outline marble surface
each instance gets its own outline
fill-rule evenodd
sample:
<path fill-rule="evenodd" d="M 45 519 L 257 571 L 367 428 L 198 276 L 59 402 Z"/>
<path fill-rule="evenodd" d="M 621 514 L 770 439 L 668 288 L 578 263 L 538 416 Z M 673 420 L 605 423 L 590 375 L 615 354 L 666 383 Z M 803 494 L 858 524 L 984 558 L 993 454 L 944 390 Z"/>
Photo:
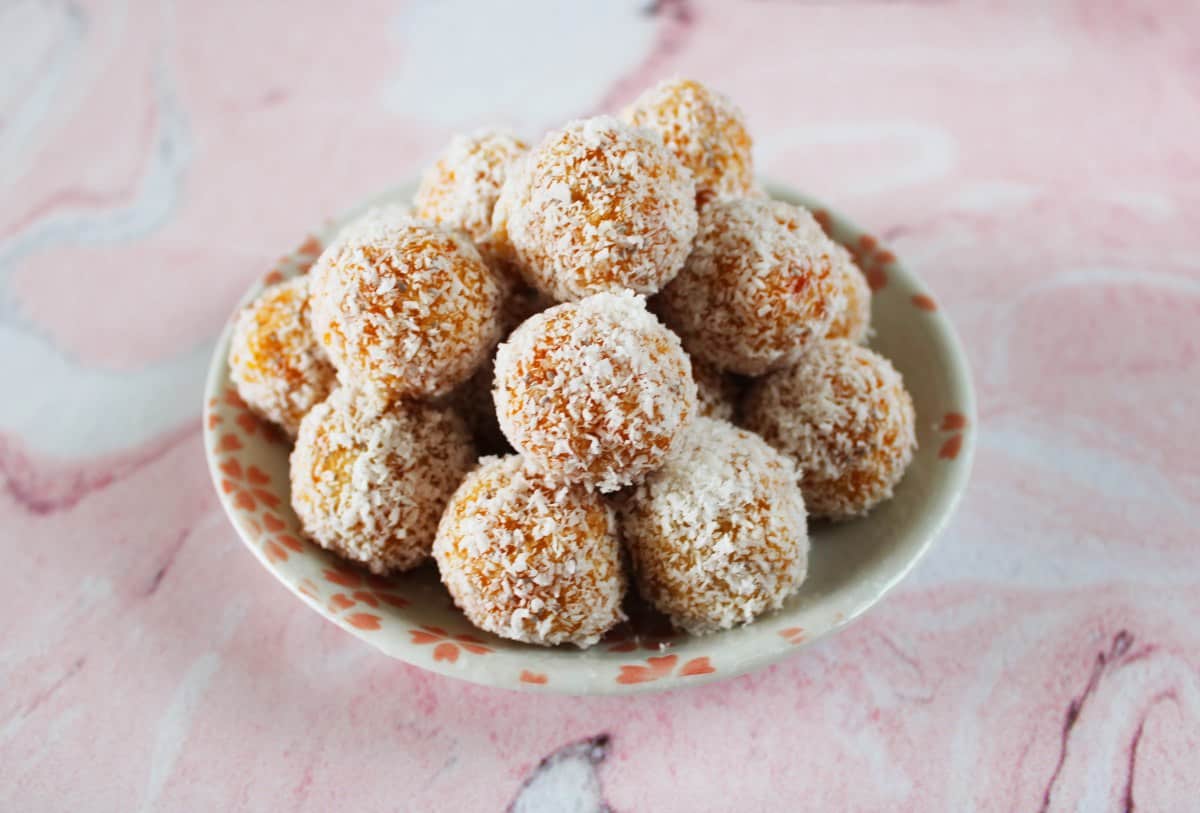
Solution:
<path fill-rule="evenodd" d="M 1190 2 L 886 4 L 619 2 L 580 4 L 357 3 L 341 18 L 321 4 L 14 2 L 0 4 L 0 553 L 0 810 L 661 810 L 1188 811 L 1200 800 L 1200 568 L 1200 440 L 1193 401 L 1200 391 L 1200 7 Z M 415 172 L 454 130 L 500 120 L 533 134 L 564 119 L 620 106 L 652 79 L 681 72 L 715 82 L 747 110 L 761 170 L 823 197 L 884 238 L 924 278 L 960 327 L 975 371 L 981 409 L 976 474 L 956 519 L 932 554 L 893 598 L 847 631 L 761 673 L 697 689 L 628 699 L 527 696 L 465 685 L 386 659 L 301 607 L 244 550 L 219 509 L 205 470 L 199 425 L 203 373 L 215 335 L 240 292 L 316 221 Z"/>

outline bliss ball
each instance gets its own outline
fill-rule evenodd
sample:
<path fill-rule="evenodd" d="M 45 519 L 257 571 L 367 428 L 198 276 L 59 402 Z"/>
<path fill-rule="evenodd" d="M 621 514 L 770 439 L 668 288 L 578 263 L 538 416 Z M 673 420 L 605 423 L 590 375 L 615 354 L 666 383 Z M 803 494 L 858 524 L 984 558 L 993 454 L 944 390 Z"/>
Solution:
<path fill-rule="evenodd" d="M 450 497 L 477 458 L 461 418 L 449 411 L 414 403 L 397 403 L 380 412 L 351 389 L 340 387 L 304 418 L 290 459 L 292 503 L 307 535 L 321 546 L 382 575 L 404 572 L 422 563 L 429 553 L 441 514 Z"/>
<path fill-rule="evenodd" d="M 540 645 L 574 644 L 582 648 L 595 644 L 606 631 L 625 618 L 620 606 L 626 589 L 615 519 L 599 495 L 581 487 L 552 483 L 523 466 L 521 457 L 485 458 L 455 492 L 441 520 L 433 550 L 442 580 L 457 604 L 475 626 L 505 638 Z"/>
<path fill-rule="evenodd" d="M 312 319 L 315 332 L 337 370 L 342 384 L 360 390 L 380 405 L 402 398 L 419 398 L 444 394 L 470 376 L 482 362 L 498 338 L 501 288 L 473 245 L 464 235 L 392 211 L 371 213 L 344 229 L 320 257 L 310 272 Z"/>
<path fill-rule="evenodd" d="M 494 397 L 500 427 L 513 446 L 525 455 L 529 464 L 551 478 L 610 492 L 630 484 L 662 463 L 697 410 L 696 389 L 688 359 L 677 338 L 646 310 L 643 298 L 628 292 L 617 294 L 598 294 L 577 302 L 558 305 L 525 321 L 496 351 Z"/>
<path fill-rule="evenodd" d="M 705 634 L 749 622 L 768 610 L 778 609 L 806 578 L 809 545 L 805 505 L 792 463 L 757 436 L 719 420 L 699 418 L 688 435 L 688 442 L 621 502 L 621 526 L 640 594 L 681 628 L 692 634 Z"/>
<path fill-rule="evenodd" d="M 737 407 L 741 394 L 741 386 L 735 378 L 704 363 L 692 359 L 693 376 L 697 386 L 698 412 L 700 416 L 728 421 L 733 421 L 737 411 Z"/>
<path fill-rule="evenodd" d="M 828 339 L 842 338 L 857 343 L 864 343 L 870 335 L 870 321 L 871 291 L 866 277 L 858 267 L 849 251 L 835 242 L 833 257 L 834 281 L 840 292 L 844 305 L 835 315 L 827 334 Z"/>
<path fill-rule="evenodd" d="M 862 515 L 890 496 L 912 458 L 916 445 L 914 407 L 901 377 L 889 361 L 870 350 L 842 338 L 817 344 L 796 366 L 773 374 L 754 384 L 744 405 L 744 424 L 777 449 L 791 457 L 801 471 L 801 487 L 811 515 L 839 520 Z"/>
<path fill-rule="evenodd" d="M 502 185 L 516 159 L 528 149 L 528 145 L 509 131 L 485 128 L 468 135 L 456 135 L 423 177 L 414 199 L 414 213 L 417 217 L 466 232 L 486 258 L 490 254 L 492 213 Z"/>
<path fill-rule="evenodd" d="M 755 376 L 792 364 L 815 342 L 824 338 L 842 303 L 833 268 L 834 245 L 806 209 L 777 201 L 742 198 L 712 201 L 702 212 L 694 249 L 681 273 L 661 292 L 658 305 L 665 322 L 680 335 L 690 354 L 724 371 Z"/>
<path fill-rule="evenodd" d="M 627 289 L 651 295 L 672 279 L 686 260 L 696 230 L 697 220 L 692 175 L 654 134 L 607 116 L 573 122 L 547 135 L 506 179 L 495 207 L 492 228 L 503 251 L 532 284 L 559 301 L 573 301 L 595 293 Z"/>
<path fill-rule="evenodd" d="M 752 143 L 741 111 L 725 96 L 694 80 L 676 78 L 666 80 L 647 90 L 624 112 L 623 117 L 632 124 L 658 133 L 667 147 L 693 174 L 696 185 L 697 203 L 702 206 L 713 198 L 743 196 L 752 190 L 754 181 L 751 151 Z"/>
<path fill-rule="evenodd" d="M 327 396 L 335 384 L 335 373 L 313 333 L 310 322 L 307 276 L 302 276 L 268 287 L 239 313 L 232 335 L 229 356 L 230 375 L 240 396 L 254 412 L 284 428 L 289 436 L 295 437 L 301 420 L 308 411 Z"/>

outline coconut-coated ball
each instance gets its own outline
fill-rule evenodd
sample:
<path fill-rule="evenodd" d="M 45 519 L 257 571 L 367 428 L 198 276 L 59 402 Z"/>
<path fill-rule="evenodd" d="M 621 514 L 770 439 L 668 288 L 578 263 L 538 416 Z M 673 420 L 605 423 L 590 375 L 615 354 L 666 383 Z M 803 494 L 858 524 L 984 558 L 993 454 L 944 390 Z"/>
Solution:
<path fill-rule="evenodd" d="M 439 519 L 450 497 L 477 458 L 462 419 L 452 412 L 416 403 L 397 403 L 380 412 L 347 387 L 340 387 L 305 416 L 291 456 L 292 503 L 307 535 L 321 546 L 382 575 L 405 571 L 422 563 L 429 554 Z"/>
<path fill-rule="evenodd" d="M 308 411 L 327 396 L 335 384 L 335 373 L 313 333 L 309 318 L 308 277 L 300 276 L 268 287 L 239 313 L 232 335 L 229 354 L 230 376 L 245 403 L 259 415 L 283 427 L 289 436 L 295 437 L 301 420 Z"/>
<path fill-rule="evenodd" d="M 485 458 L 455 492 L 441 520 L 433 550 L 442 580 L 458 605 L 475 626 L 505 638 L 540 645 L 574 644 L 582 648 L 595 644 L 608 629 L 625 619 L 621 607 L 626 585 L 614 515 L 599 495 L 582 487 L 554 484 L 525 467 L 519 455 Z"/>
<path fill-rule="evenodd" d="M 456 135 L 424 175 L 414 198 L 414 213 L 417 217 L 466 232 L 486 258 L 490 254 L 492 213 L 502 185 L 514 161 L 528 149 L 528 145 L 509 131 L 498 129 L 484 129 L 465 135 Z"/>
<path fill-rule="evenodd" d="M 841 338 L 819 343 L 796 365 L 755 382 L 744 404 L 743 425 L 763 436 L 768 443 L 792 458 L 801 472 L 801 486 L 811 515 L 839 520 L 860 516 L 890 496 L 911 460 L 916 447 L 914 406 L 900 375 L 888 360 L 868 349 Z"/>
<path fill-rule="evenodd" d="M 725 96 L 694 80 L 677 78 L 665 80 L 643 92 L 622 116 L 636 126 L 645 127 L 659 134 L 665 144 L 694 175 L 698 205 L 702 206 L 712 198 L 746 195 L 753 187 L 752 141 L 739 108 Z"/>
<path fill-rule="evenodd" d="M 807 210 L 779 201 L 743 198 L 714 201 L 703 209 L 695 247 L 682 272 L 660 294 L 658 306 L 665 322 L 680 335 L 689 353 L 724 371 L 756 376 L 787 366 L 800 357 L 814 342 L 824 338 L 843 301 L 833 274 L 833 245 Z"/>
<path fill-rule="evenodd" d="M 419 398 L 444 394 L 471 375 L 494 345 L 499 333 L 500 285 L 468 239 L 462 234 L 392 211 L 374 212 L 343 230 L 312 267 L 310 295 L 313 327 L 338 372 L 341 383 L 359 390 L 382 405 L 400 398 Z"/>
<path fill-rule="evenodd" d="M 598 294 L 577 302 L 559 305 L 534 316 L 521 325 L 497 350 L 494 396 L 500 426 L 512 445 L 526 456 L 530 465 L 556 480 L 583 484 L 608 493 L 628 485 L 661 464 L 696 412 L 696 388 L 689 361 L 676 336 L 646 310 L 643 298 L 629 292 L 617 294 Z"/>
<path fill-rule="evenodd" d="M 677 274 L 689 253 L 697 225 L 692 175 L 652 132 L 635 128 L 611 116 L 576 121 L 548 134 L 507 177 L 493 212 L 493 233 L 504 254 L 532 284 L 559 301 L 577 300 L 594 293 L 626 289 L 652 295 Z"/>
<path fill-rule="evenodd" d="M 843 306 L 835 315 L 826 337 L 830 339 L 841 338 L 858 343 L 865 343 L 870 334 L 870 321 L 871 291 L 866 277 L 857 265 L 849 251 L 839 244 L 835 243 L 833 257 L 834 281 L 842 296 Z"/>
<path fill-rule="evenodd" d="M 621 526 L 640 594 L 681 628 L 692 634 L 704 634 L 749 622 L 766 611 L 779 608 L 799 587 L 806 576 L 809 545 L 805 505 L 792 463 L 757 436 L 718 419 L 699 418 L 683 446 L 622 501 Z"/>

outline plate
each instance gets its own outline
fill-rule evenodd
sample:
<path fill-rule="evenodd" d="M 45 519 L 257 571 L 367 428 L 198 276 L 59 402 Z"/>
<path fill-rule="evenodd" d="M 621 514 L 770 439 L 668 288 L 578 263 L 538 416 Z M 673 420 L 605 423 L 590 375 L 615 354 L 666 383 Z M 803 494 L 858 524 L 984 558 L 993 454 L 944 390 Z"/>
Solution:
<path fill-rule="evenodd" d="M 952 325 L 927 287 L 875 238 L 829 208 L 782 185 L 765 182 L 769 196 L 809 207 L 831 236 L 852 252 L 872 286 L 873 348 L 890 359 L 903 376 L 915 404 L 919 448 L 894 497 L 862 519 L 840 524 L 813 523 L 809 578 L 783 608 L 747 626 L 702 637 L 687 636 L 653 623 L 619 629 L 589 651 L 570 647 L 544 648 L 508 641 L 475 629 L 452 603 L 432 564 L 394 579 L 378 579 L 305 541 L 290 506 L 287 439 L 249 412 L 230 380 L 227 356 L 234 313 L 216 345 L 206 385 L 204 420 L 205 447 L 214 485 L 233 526 L 258 560 L 308 607 L 384 653 L 424 669 L 481 684 L 511 689 L 590 695 L 655 691 L 694 685 L 746 673 L 795 654 L 798 649 L 849 624 L 881 600 L 922 558 L 950 517 L 968 480 L 974 448 L 975 406 L 968 365 Z M 266 285 L 307 270 L 341 226 L 374 205 L 410 202 L 416 184 L 406 184 L 366 202 L 313 232 L 245 295 L 248 302 Z"/>

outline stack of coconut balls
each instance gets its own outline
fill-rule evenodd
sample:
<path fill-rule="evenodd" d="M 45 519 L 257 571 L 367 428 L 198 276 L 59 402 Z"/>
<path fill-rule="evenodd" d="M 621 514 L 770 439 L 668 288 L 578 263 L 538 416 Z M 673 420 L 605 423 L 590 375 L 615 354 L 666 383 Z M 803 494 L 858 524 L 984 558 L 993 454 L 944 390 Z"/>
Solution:
<path fill-rule="evenodd" d="M 604 116 L 569 123 L 532 146 L 503 131 L 456 137 L 422 180 L 412 206 L 376 209 L 342 230 L 307 275 L 269 288 L 239 315 L 230 356 L 231 372 L 246 403 L 296 437 L 291 459 L 292 505 L 313 542 L 380 575 L 402 573 L 433 557 L 452 598 L 475 625 L 503 637 L 537 644 L 590 646 L 622 619 L 628 567 L 640 594 L 678 627 L 696 635 L 729 628 L 780 607 L 807 576 L 807 516 L 851 519 L 891 496 L 915 449 L 913 404 L 892 364 L 862 345 L 869 332 L 869 289 L 861 272 L 804 208 L 765 198 L 752 177 L 751 144 L 741 113 L 729 100 L 696 81 L 671 80 L 644 93 L 620 118 Z"/>

